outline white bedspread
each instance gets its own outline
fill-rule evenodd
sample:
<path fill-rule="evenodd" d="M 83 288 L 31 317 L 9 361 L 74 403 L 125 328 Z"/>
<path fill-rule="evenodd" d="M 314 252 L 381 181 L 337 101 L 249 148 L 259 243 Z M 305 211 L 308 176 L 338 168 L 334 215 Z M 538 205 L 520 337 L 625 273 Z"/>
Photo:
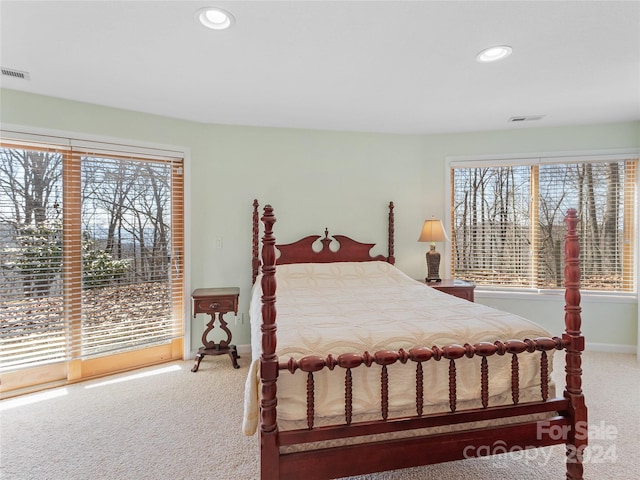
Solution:
<path fill-rule="evenodd" d="M 276 307 L 277 311 L 277 353 L 281 362 L 291 357 L 298 359 L 306 355 L 335 356 L 350 352 L 362 353 L 425 346 L 501 341 L 551 336 L 542 327 L 524 318 L 439 292 L 409 277 L 393 266 L 384 262 L 345 262 L 341 263 L 281 265 L 277 267 Z M 253 291 L 250 309 L 253 359 L 246 381 L 244 431 L 248 436 L 256 432 L 259 412 L 259 360 L 261 352 L 260 312 L 261 308 L 260 277 Z M 295 426 L 306 418 L 306 373 L 281 371 L 277 382 L 278 420 L 281 431 L 287 422 Z M 317 418 L 326 417 L 339 424 L 344 413 L 344 370 L 338 367 L 334 372 L 323 371 L 315 374 L 315 410 Z M 362 366 L 353 370 L 354 413 L 380 415 L 380 366 L 369 368 Z M 389 399 L 390 419 L 394 412 L 402 412 L 415 407 L 415 364 L 409 361 L 407 365 L 395 364 L 389 367 Z M 442 412 L 448 409 L 448 360 L 429 360 L 425 365 L 425 407 L 431 407 L 442 404 Z M 459 401 L 480 399 L 480 359 L 457 359 L 457 395 Z M 502 356 L 489 357 L 490 395 L 500 395 L 511 389 L 510 355 Z M 525 388 L 539 385 L 539 353 L 520 355 L 520 387 Z"/>

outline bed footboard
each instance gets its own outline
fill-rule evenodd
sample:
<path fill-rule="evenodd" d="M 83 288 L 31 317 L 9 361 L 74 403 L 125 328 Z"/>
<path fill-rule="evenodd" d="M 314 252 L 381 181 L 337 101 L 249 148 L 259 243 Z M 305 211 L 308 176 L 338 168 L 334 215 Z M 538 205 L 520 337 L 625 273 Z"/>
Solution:
<path fill-rule="evenodd" d="M 455 344 L 442 347 L 416 347 L 409 350 L 392 351 L 388 350 L 362 354 L 350 353 L 340 355 L 336 358 L 330 355 L 326 358 L 315 356 L 307 356 L 297 360 L 291 357 L 288 362 L 279 363 L 279 370 L 287 370 L 292 374 L 299 370 L 307 373 L 306 388 L 307 410 L 307 428 L 311 431 L 314 427 L 315 410 L 314 406 L 315 392 L 314 374 L 324 369 L 333 370 L 337 367 L 344 369 L 344 396 L 345 402 L 344 425 L 352 425 L 353 409 L 352 370 L 359 367 L 380 366 L 381 387 L 380 392 L 380 418 L 384 421 L 389 420 L 389 378 L 388 367 L 398 362 L 402 364 L 415 363 L 415 417 L 423 417 L 424 393 L 424 380 L 423 365 L 430 361 L 448 361 L 449 410 L 452 414 L 458 410 L 457 385 L 457 359 L 471 359 L 477 356 L 481 358 L 480 377 L 481 393 L 480 397 L 481 409 L 489 408 L 489 377 L 488 356 L 511 354 L 511 397 L 513 406 L 520 403 L 519 354 L 540 352 L 540 400 L 545 403 L 549 398 L 549 371 L 547 351 L 564 349 L 565 343 L 560 337 L 517 340 L 488 342 L 460 345 Z M 367 433 L 376 433 L 369 426 Z"/>
<path fill-rule="evenodd" d="M 584 349 L 584 339 L 581 333 L 579 242 L 576 234 L 577 216 L 575 210 L 570 209 L 565 220 L 568 230 L 565 239 L 565 331 L 561 337 L 500 341 L 438 347 L 417 347 L 407 350 L 354 353 L 326 357 L 310 356 L 281 362 L 276 355 L 276 257 L 273 227 L 276 220 L 271 206 L 266 205 L 261 219 L 264 225 L 262 244 L 262 353 L 260 359 L 261 396 L 260 407 L 261 476 L 262 480 L 297 478 L 303 470 L 307 479 L 326 479 L 436 463 L 465 458 L 495 453 L 477 448 L 500 441 L 506 452 L 512 448 L 532 448 L 564 443 L 567 447 L 567 480 L 583 479 L 583 452 L 587 444 L 586 431 L 587 411 L 581 387 L 581 353 Z M 307 428 L 280 432 L 277 423 L 277 381 L 280 371 L 284 375 L 298 371 L 306 372 Z M 343 371 L 345 395 L 344 419 L 339 425 L 315 426 L 314 374 L 325 369 Z M 360 422 L 353 420 L 351 371 L 355 368 L 373 367 L 380 368 L 380 420 Z M 415 368 L 415 412 L 399 417 L 390 415 L 388 397 L 388 366 L 398 363 Z M 449 412 L 424 414 L 423 409 L 423 364 L 448 361 Z M 478 408 L 458 409 L 456 362 L 480 356 L 480 394 Z M 488 357 L 511 355 L 511 405 L 490 406 Z M 409 438 L 377 439 L 336 447 L 319 447 L 288 453 L 281 451 L 282 447 L 356 437 L 364 437 L 450 425 L 463 426 L 456 432 L 419 434 Z M 540 398 L 535 401 L 520 402 L 519 355 L 540 354 Z M 566 350 L 566 387 L 561 398 L 548 399 L 549 372 L 547 351 Z M 513 423 L 478 427 L 478 422 L 519 417 Z M 558 431 L 569 432 L 563 437 L 553 434 Z M 539 417 L 523 419 L 531 414 Z"/>

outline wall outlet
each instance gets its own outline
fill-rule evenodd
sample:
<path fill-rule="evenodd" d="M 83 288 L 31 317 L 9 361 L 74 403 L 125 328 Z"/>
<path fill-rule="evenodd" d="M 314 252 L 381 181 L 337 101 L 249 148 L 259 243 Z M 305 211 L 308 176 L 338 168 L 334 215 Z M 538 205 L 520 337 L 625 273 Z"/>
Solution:
<path fill-rule="evenodd" d="M 223 247 L 223 237 L 215 237 L 214 240 L 214 249 L 222 249 Z"/>

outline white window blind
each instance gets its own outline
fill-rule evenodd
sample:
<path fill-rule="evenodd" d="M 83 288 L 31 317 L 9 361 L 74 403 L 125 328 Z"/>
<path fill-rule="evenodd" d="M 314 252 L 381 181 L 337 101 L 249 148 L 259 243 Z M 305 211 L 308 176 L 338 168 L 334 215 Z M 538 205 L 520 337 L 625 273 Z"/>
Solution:
<path fill-rule="evenodd" d="M 73 335 L 72 352 L 83 357 L 125 350 L 141 346 L 167 342 L 181 335 L 181 323 L 174 321 L 172 306 L 172 288 L 179 278 L 174 278 L 172 239 L 172 169 L 181 167 L 169 162 L 101 155 L 73 150 L 73 158 L 81 167 L 81 210 L 80 214 L 82 257 L 81 267 L 82 313 L 81 335 Z"/>
<path fill-rule="evenodd" d="M 489 161 L 477 162 L 476 167 L 467 160 L 463 166 L 452 164 L 451 174 L 452 184 L 452 271 L 455 277 L 471 280 L 480 285 L 542 289 L 563 288 L 565 213 L 570 207 L 578 210 L 581 245 L 582 290 L 628 292 L 636 292 L 635 263 L 635 247 L 637 158 L 595 158 L 584 159 L 532 159 L 509 165 L 504 162 L 494 165 Z"/>
<path fill-rule="evenodd" d="M 472 280 L 479 284 L 492 285 L 507 285 L 530 287 L 532 277 L 530 211 L 531 186 L 529 182 L 530 166 L 499 166 L 497 167 L 463 168 L 453 170 L 453 190 L 454 194 L 452 243 L 453 251 L 453 271 L 456 277 Z"/>
<path fill-rule="evenodd" d="M 30 149 L 3 147 L 0 151 L 0 276 L 0 366 L 2 370 L 32 363 L 48 363 L 65 359 L 66 353 L 66 326 L 63 313 L 62 256 L 62 179 L 63 157 L 67 153 L 64 149 L 48 148 Z"/>

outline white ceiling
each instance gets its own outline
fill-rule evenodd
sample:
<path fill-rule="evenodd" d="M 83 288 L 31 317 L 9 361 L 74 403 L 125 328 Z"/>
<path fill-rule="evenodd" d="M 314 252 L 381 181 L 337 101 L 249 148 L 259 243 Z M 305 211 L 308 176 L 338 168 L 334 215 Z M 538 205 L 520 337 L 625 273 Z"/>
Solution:
<path fill-rule="evenodd" d="M 585 124 L 640 120 L 640 1 L 130 1 L 0 1 L 2 67 L 30 72 L 30 81 L 2 76 L 1 87 L 206 123 L 416 134 Z M 207 30 L 195 20 L 195 11 L 204 6 L 219 6 L 233 13 L 237 22 L 227 31 Z M 501 63 L 479 64 L 473 59 L 482 48 L 502 44 L 513 46 L 513 54 Z M 546 115 L 542 120 L 515 124 L 507 122 L 511 116 Z"/>

